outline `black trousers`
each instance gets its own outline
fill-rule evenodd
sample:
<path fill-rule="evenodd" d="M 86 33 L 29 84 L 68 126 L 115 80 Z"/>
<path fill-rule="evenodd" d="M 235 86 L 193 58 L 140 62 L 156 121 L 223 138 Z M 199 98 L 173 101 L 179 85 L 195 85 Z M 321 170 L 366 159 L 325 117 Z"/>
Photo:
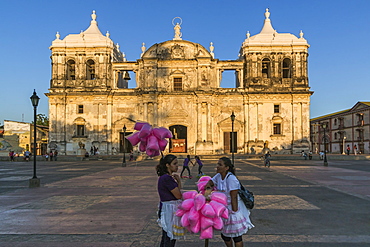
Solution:
<path fill-rule="evenodd" d="M 162 237 L 160 245 L 160 247 L 174 247 L 176 242 L 176 240 L 175 239 L 171 240 L 167 235 L 167 231 L 166 233 L 163 229 L 162 232 Z"/>
<path fill-rule="evenodd" d="M 180 176 L 182 176 L 184 171 L 186 170 L 184 169 L 187 169 L 189 174 L 189 178 L 191 175 L 190 171 L 189 166 L 183 166 L 183 169 Z"/>

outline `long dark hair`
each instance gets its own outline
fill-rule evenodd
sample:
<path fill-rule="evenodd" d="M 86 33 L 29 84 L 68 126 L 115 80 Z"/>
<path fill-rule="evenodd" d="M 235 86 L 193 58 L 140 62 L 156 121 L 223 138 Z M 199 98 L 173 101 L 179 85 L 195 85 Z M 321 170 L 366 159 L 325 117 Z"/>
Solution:
<path fill-rule="evenodd" d="M 220 160 L 222 160 L 224 162 L 225 166 L 229 167 L 229 170 L 232 174 L 237 175 L 235 174 L 235 170 L 234 166 L 231 161 L 228 157 L 221 157 Z"/>
<path fill-rule="evenodd" d="M 172 161 L 177 158 L 175 155 L 169 154 L 165 156 L 164 157 L 163 155 L 159 162 L 159 163 L 156 167 L 156 172 L 158 176 L 161 176 L 165 174 L 168 174 L 167 166 L 165 165 L 170 164 L 171 164 Z"/>

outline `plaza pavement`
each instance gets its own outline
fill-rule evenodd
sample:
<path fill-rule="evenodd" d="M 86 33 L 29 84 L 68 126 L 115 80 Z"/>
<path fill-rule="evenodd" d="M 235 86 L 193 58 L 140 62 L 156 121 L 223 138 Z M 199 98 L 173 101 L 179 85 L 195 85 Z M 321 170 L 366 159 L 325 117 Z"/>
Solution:
<path fill-rule="evenodd" d="M 158 200 L 156 189 L 157 178 L 154 168 L 158 161 L 150 160 L 128 163 L 127 167 L 122 167 L 120 161 L 109 160 L 91 161 L 52 162 L 42 161 L 37 163 L 37 175 L 41 180 L 41 188 L 28 188 L 28 179 L 32 177 L 33 171 L 32 162 L 0 162 L 0 246 L 8 247 L 41 246 L 82 246 L 158 247 L 161 232 L 156 222 L 156 211 Z M 255 193 L 256 205 L 252 211 L 251 218 L 256 227 L 251 230 L 244 237 L 245 246 L 259 247 L 314 246 L 370 246 L 370 161 L 329 160 L 329 167 L 324 167 L 321 160 L 272 160 L 271 169 L 263 168 L 261 160 L 251 159 L 236 159 L 237 176 L 247 188 Z M 205 246 L 204 240 L 199 240 L 199 234 L 193 234 L 177 242 L 177 247 L 190 246 Z M 206 174 L 214 175 L 216 160 L 205 160 L 203 170 Z M 184 190 L 192 190 L 196 188 L 196 178 L 183 180 Z M 209 242 L 209 246 L 216 247 L 224 246 L 217 232 Z M 194 176 L 197 172 L 197 166 L 191 168 Z"/>

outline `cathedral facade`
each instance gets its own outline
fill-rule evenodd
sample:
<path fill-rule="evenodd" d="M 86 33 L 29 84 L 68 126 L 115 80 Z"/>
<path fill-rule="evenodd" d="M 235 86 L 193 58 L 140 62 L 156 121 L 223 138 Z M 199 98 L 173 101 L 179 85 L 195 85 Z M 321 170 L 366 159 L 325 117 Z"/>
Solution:
<path fill-rule="evenodd" d="M 310 149 L 309 113 L 311 92 L 308 82 L 308 44 L 302 33 L 298 37 L 289 33 L 279 33 L 271 26 L 270 13 L 266 10 L 264 24 L 261 32 L 253 36 L 248 33 L 240 48 L 239 57 L 235 60 L 220 60 L 214 57 L 212 42 L 208 50 L 200 44 L 188 41 L 182 39 L 181 23 L 174 23 L 174 39 L 153 45 L 147 49 L 143 45 L 141 57 L 135 61 L 127 61 L 119 46 L 110 39 L 109 34 L 103 35 L 99 30 L 94 11 L 89 28 L 79 34 L 71 34 L 62 39 L 58 33 L 51 46 L 52 74 L 48 96 L 49 100 L 49 117 L 50 121 L 49 148 L 58 150 L 60 154 L 73 155 L 95 146 L 101 154 L 112 154 L 135 149 L 124 137 L 134 132 L 133 127 L 136 121 L 145 121 L 156 127 L 166 127 L 174 134 L 165 152 L 178 153 L 201 154 L 242 153 L 261 153 L 269 150 L 275 153 L 295 153 Z M 222 88 L 220 85 L 224 71 L 235 71 L 235 88 Z M 127 88 L 131 73 L 135 76 L 136 88 Z M 232 121 L 231 115 L 236 116 Z"/>

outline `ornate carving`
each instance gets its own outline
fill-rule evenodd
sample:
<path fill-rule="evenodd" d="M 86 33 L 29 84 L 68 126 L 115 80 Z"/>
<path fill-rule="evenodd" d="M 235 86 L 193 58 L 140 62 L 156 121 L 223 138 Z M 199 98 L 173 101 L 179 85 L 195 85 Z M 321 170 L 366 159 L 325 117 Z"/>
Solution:
<path fill-rule="evenodd" d="M 172 58 L 177 59 L 181 58 L 185 58 L 185 56 L 184 47 L 179 45 L 180 44 L 175 44 L 175 45 L 171 47 L 171 50 Z"/>

